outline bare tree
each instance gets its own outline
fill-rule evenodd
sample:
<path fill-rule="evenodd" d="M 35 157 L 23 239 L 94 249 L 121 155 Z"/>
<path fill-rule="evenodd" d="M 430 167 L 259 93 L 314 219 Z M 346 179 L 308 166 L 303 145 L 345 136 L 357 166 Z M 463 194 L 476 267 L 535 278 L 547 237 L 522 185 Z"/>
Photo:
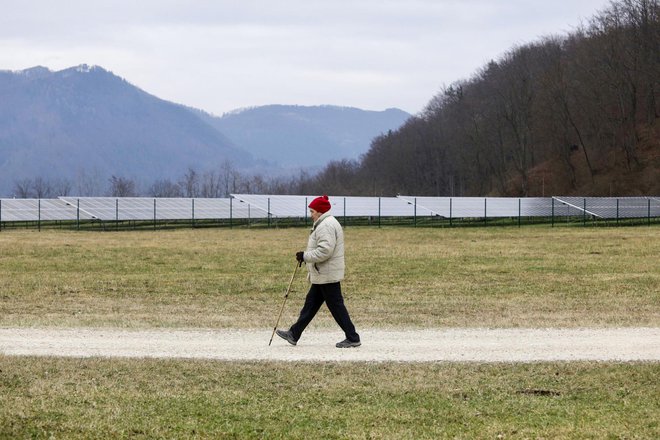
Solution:
<path fill-rule="evenodd" d="M 221 184 L 220 177 L 215 171 L 211 170 L 212 171 L 207 171 L 202 175 L 201 184 L 201 191 L 200 193 L 201 197 L 210 198 L 216 198 L 221 196 Z"/>
<path fill-rule="evenodd" d="M 53 195 L 53 190 L 50 182 L 42 177 L 36 177 L 32 183 L 32 193 L 34 197 L 39 198 L 51 198 Z"/>
<path fill-rule="evenodd" d="M 60 178 L 56 179 L 53 179 L 51 183 L 52 188 L 54 196 L 69 196 L 71 192 L 72 186 L 71 181 L 65 178 Z"/>
<path fill-rule="evenodd" d="M 109 180 L 110 184 L 110 196 L 115 197 L 135 197 L 137 194 L 136 189 L 136 185 L 134 181 L 130 179 L 122 177 L 118 177 L 113 175 Z"/>
<path fill-rule="evenodd" d="M 27 198 L 34 198 L 32 191 L 33 183 L 32 179 L 26 178 L 24 179 L 16 180 L 14 183 L 13 192 L 15 197 L 24 199 Z"/>
<path fill-rule="evenodd" d="M 230 160 L 225 160 L 220 168 L 220 173 L 219 177 L 223 196 L 228 198 L 230 194 L 236 192 L 241 178 L 240 174 L 234 167 Z"/>
<path fill-rule="evenodd" d="M 163 180 L 158 180 L 154 182 L 151 186 L 148 191 L 149 196 L 154 197 L 183 197 L 183 193 L 180 185 L 172 182 L 168 179 Z"/>
<path fill-rule="evenodd" d="M 97 196 L 102 194 L 102 179 L 99 171 L 95 169 L 90 173 L 81 168 L 77 173 L 75 186 L 79 196 Z"/>
<path fill-rule="evenodd" d="M 182 187 L 185 197 L 198 197 L 199 193 L 199 176 L 196 170 L 191 167 L 190 166 L 180 182 L 180 186 Z"/>

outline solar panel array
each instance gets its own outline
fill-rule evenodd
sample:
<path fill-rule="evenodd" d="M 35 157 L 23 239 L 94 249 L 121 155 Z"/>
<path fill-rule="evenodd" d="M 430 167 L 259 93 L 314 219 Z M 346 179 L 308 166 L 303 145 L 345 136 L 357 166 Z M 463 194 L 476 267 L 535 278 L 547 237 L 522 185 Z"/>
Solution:
<path fill-rule="evenodd" d="M 50 221 L 86 219 L 91 219 L 91 216 L 81 212 L 79 218 L 77 209 L 74 207 L 65 203 L 58 199 L 0 199 L 0 221 Z"/>
<path fill-rule="evenodd" d="M 427 216 L 434 215 L 428 209 L 415 205 L 404 199 L 396 197 L 367 197 L 345 196 L 333 196 L 328 198 L 332 206 L 331 211 L 335 216 L 358 217 L 398 217 Z M 283 218 L 307 218 L 309 209 L 308 204 L 318 196 L 310 195 L 289 195 L 285 196 L 275 195 L 231 194 L 237 199 L 249 205 L 258 207 L 274 217 Z"/>
<path fill-rule="evenodd" d="M 415 203 L 435 215 L 447 218 L 486 218 L 509 217 L 548 217 L 552 215 L 552 198 L 526 198 L 482 197 L 428 197 L 398 196 L 411 203 Z"/>
<path fill-rule="evenodd" d="M 615 198 L 611 197 L 593 198 L 571 197 L 552 197 L 556 200 L 571 207 L 575 210 L 595 217 L 607 219 L 656 217 L 660 216 L 660 198 L 656 197 L 624 197 Z"/>
<path fill-rule="evenodd" d="M 228 198 L 203 198 L 198 199 L 188 198 L 151 198 L 129 197 L 122 198 L 110 197 L 85 197 L 81 198 L 61 197 L 61 200 L 73 206 L 79 206 L 81 211 L 96 219 L 108 221 L 141 220 L 171 220 L 249 218 L 252 213 L 250 207 L 241 205 Z M 258 209 L 254 213 L 256 217 L 260 217 L 260 213 Z"/>
<path fill-rule="evenodd" d="M 308 218 L 308 204 L 317 196 L 311 195 L 267 195 L 235 194 L 230 198 L 186 198 L 102 197 L 61 197 L 57 199 L 0 199 L 0 222 L 98 220 L 109 221 L 142 220 L 248 219 L 281 218 Z M 423 217 L 466 218 L 529 217 L 567 217 L 588 216 L 605 219 L 646 218 L 660 217 L 660 197 L 621 197 L 617 198 L 581 197 L 522 198 L 486 197 L 418 197 L 413 196 L 377 197 L 331 196 L 332 213 L 337 217 Z"/>

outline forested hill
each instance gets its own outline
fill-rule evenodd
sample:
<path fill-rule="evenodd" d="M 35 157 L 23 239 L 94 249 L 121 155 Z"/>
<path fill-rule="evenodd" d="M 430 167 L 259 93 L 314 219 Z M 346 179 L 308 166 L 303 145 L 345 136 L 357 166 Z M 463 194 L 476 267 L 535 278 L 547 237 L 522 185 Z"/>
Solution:
<path fill-rule="evenodd" d="M 568 35 L 548 37 L 510 49 L 504 56 L 487 64 L 470 78 L 455 82 L 432 98 L 422 113 L 397 130 L 376 138 L 360 162 L 332 162 L 310 185 L 310 191 L 323 188 L 327 193 L 388 195 L 400 193 L 445 196 L 495 195 L 514 196 L 538 196 L 554 194 L 577 194 L 594 196 L 660 194 L 660 9 L 658 0 L 623 0 L 598 13 L 585 25 Z"/>
<path fill-rule="evenodd" d="M 200 168 L 205 165 L 230 161 L 238 166 L 252 166 L 256 161 L 250 154 L 232 144 L 225 136 L 180 105 L 165 101 L 147 93 L 99 66 L 80 65 L 59 71 L 52 71 L 44 67 L 36 67 L 20 71 L 0 71 L 0 196 L 11 195 L 19 197 L 47 197 L 75 192 L 80 195 L 99 195 L 110 176 L 127 176 L 147 182 L 183 174 L 188 167 Z"/>

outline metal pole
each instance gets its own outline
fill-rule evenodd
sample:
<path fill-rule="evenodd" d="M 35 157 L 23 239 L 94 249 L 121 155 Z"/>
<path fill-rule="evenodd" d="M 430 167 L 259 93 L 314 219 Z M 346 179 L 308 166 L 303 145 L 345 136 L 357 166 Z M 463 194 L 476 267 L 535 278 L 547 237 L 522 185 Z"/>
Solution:
<path fill-rule="evenodd" d="M 648 211 L 648 226 L 652 225 L 651 224 L 651 198 L 647 199 Z"/>
<path fill-rule="evenodd" d="M 586 198 L 583 198 L 583 226 L 586 226 Z"/>
<path fill-rule="evenodd" d="M 416 228 L 417 224 L 417 199 L 415 196 L 414 201 L 414 225 Z"/>
<path fill-rule="evenodd" d="M 520 229 L 521 225 L 521 198 L 519 198 L 518 209 L 518 226 Z"/>
<path fill-rule="evenodd" d="M 267 211 L 268 220 L 267 218 L 268 223 L 267 223 L 269 228 L 271 224 L 271 209 L 270 205 L 271 203 L 270 198 L 269 196 L 267 200 L 268 204 L 268 213 Z"/>
<path fill-rule="evenodd" d="M 343 200 L 343 206 L 344 222 L 344 226 L 346 226 L 346 197 L 344 197 Z"/>
<path fill-rule="evenodd" d="M 378 226 L 380 229 L 381 225 L 381 197 L 378 197 Z"/>
<path fill-rule="evenodd" d="M 77 202 L 77 230 L 80 230 L 80 201 L 78 197 Z"/>
<path fill-rule="evenodd" d="M 116 200 L 116 220 L 115 218 L 116 229 L 120 228 L 119 227 L 119 208 L 118 197 Z"/>
<path fill-rule="evenodd" d="M 153 203 L 153 221 L 154 219 L 153 229 L 156 230 L 157 213 L 156 202 L 156 198 L 154 198 Z"/>
<path fill-rule="evenodd" d="M 233 196 L 230 196 L 230 219 L 229 217 L 230 223 L 230 228 L 233 228 Z"/>
<path fill-rule="evenodd" d="M 305 197 L 304 218 L 304 223 L 306 227 L 307 225 L 307 219 L 308 209 L 307 211 L 308 205 L 308 199 L 309 198 Z"/>
<path fill-rule="evenodd" d="M 618 226 L 619 222 L 619 200 L 617 197 L 616 202 L 616 223 Z"/>
<path fill-rule="evenodd" d="M 550 200 L 552 201 L 551 204 L 552 208 L 551 209 L 551 226 L 554 227 L 555 213 L 555 201 L 554 197 Z"/>
<path fill-rule="evenodd" d="M 192 227 L 195 228 L 195 199 L 193 198 L 191 198 L 191 211 L 192 219 L 191 217 L 192 223 Z"/>
<path fill-rule="evenodd" d="M 452 198 L 450 198 L 449 201 L 449 216 L 450 228 L 452 225 Z"/>
<path fill-rule="evenodd" d="M 296 275 L 298 269 L 302 263 L 296 262 L 296 264 L 288 286 L 285 295 L 279 312 L 278 317 L 273 330 L 269 343 L 269 347 L 271 345 L 273 338 L 280 320 L 282 315 L 283 309 L 291 289 L 292 284 Z"/>
<path fill-rule="evenodd" d="M 38 229 L 40 232 L 41 228 L 41 199 L 38 199 Z"/>
<path fill-rule="evenodd" d="M 488 225 L 487 224 L 487 198 L 484 198 L 484 226 Z"/>

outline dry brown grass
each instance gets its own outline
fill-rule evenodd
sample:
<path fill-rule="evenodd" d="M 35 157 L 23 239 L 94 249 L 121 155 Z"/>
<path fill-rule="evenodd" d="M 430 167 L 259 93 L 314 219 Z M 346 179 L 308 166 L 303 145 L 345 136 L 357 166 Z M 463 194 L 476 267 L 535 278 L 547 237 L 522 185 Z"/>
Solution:
<path fill-rule="evenodd" d="M 660 322 L 660 227 L 614 228 L 557 228 L 528 226 L 520 229 L 507 227 L 436 229 L 346 227 L 347 277 L 343 285 L 348 307 L 358 327 L 557 327 L 594 326 L 658 326 Z M 306 244 L 306 229 L 285 229 L 218 229 L 122 232 L 90 232 L 15 230 L 0 232 L 0 326 L 215 327 L 271 327 L 294 266 L 293 254 Z M 295 282 L 282 322 L 294 320 L 307 289 L 301 276 Z M 334 325 L 326 312 L 322 314 L 314 325 Z"/>

